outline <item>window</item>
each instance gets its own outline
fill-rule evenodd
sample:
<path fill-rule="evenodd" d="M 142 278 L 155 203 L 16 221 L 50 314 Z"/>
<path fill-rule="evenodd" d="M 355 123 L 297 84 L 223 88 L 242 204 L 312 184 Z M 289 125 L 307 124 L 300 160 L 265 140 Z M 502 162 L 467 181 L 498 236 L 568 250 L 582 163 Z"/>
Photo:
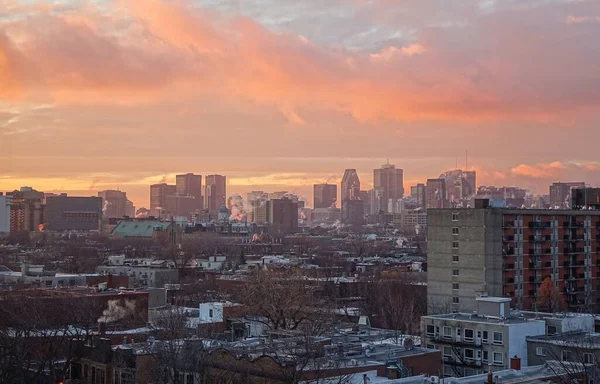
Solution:
<path fill-rule="evenodd" d="M 466 329 L 465 328 L 464 333 L 465 340 L 469 341 L 473 341 L 474 335 L 474 331 L 471 329 Z"/>
<path fill-rule="evenodd" d="M 488 343 L 488 331 L 483 331 L 482 334 L 482 342 L 487 343 Z"/>
<path fill-rule="evenodd" d="M 464 352 L 464 357 L 467 359 L 474 359 L 474 350 L 472 349 L 465 349 Z"/>
<path fill-rule="evenodd" d="M 459 283 L 452 283 L 452 289 L 454 290 L 458 290 L 459 288 Z"/>
<path fill-rule="evenodd" d="M 443 356 L 446 357 L 452 357 L 452 348 L 449 346 L 444 346 L 443 349 Z"/>
<path fill-rule="evenodd" d="M 557 333 L 557 328 L 556 326 L 548 325 L 547 328 L 547 335 L 553 335 Z"/>
<path fill-rule="evenodd" d="M 571 352 L 566 350 L 562 350 L 561 353 L 561 361 L 566 362 L 571 361 Z"/>
<path fill-rule="evenodd" d="M 436 349 L 435 346 L 436 345 L 428 344 L 426 346 L 427 349 Z"/>
<path fill-rule="evenodd" d="M 459 247 L 459 242 L 457 241 L 452 241 L 452 248 L 454 249 L 458 249 Z"/>
<path fill-rule="evenodd" d="M 457 269 L 453 269 L 452 274 L 454 276 L 459 276 L 459 270 Z"/>
<path fill-rule="evenodd" d="M 458 221 L 458 213 L 452 213 L 452 221 Z"/>
<path fill-rule="evenodd" d="M 451 338 L 452 336 L 452 328 L 448 326 L 444 326 L 443 329 L 443 334 L 444 338 Z"/>
<path fill-rule="evenodd" d="M 503 365 L 503 353 L 499 352 L 494 352 L 493 355 L 493 364 L 498 365 Z"/>
<path fill-rule="evenodd" d="M 482 356 L 482 352 L 481 350 L 477 350 L 476 352 L 477 360 L 481 360 Z"/>
<path fill-rule="evenodd" d="M 452 234 L 454 235 L 458 235 L 459 233 L 459 228 L 457 227 L 453 227 L 452 230 Z"/>
<path fill-rule="evenodd" d="M 453 255 L 452 260 L 454 262 L 459 262 L 459 256 L 457 255 Z"/>
<path fill-rule="evenodd" d="M 546 356 L 546 349 L 543 347 L 536 347 L 536 356 Z"/>
<path fill-rule="evenodd" d="M 453 304 L 459 304 L 459 298 L 457 297 L 453 297 L 452 300 Z"/>
<path fill-rule="evenodd" d="M 483 356 L 482 361 L 485 363 L 487 363 L 489 358 L 489 352 L 487 351 L 483 351 Z"/>
<path fill-rule="evenodd" d="M 584 353 L 584 363 L 587 364 L 593 364 L 594 362 L 594 354 L 590 353 Z"/>
<path fill-rule="evenodd" d="M 209 309 L 209 317 L 212 318 L 213 316 L 213 309 Z"/>
<path fill-rule="evenodd" d="M 503 343 L 503 333 L 501 332 L 494 332 L 493 335 L 493 344 L 502 345 Z"/>
<path fill-rule="evenodd" d="M 426 332 L 427 336 L 433 336 L 435 331 L 435 327 L 432 325 L 427 325 L 426 328 Z"/>

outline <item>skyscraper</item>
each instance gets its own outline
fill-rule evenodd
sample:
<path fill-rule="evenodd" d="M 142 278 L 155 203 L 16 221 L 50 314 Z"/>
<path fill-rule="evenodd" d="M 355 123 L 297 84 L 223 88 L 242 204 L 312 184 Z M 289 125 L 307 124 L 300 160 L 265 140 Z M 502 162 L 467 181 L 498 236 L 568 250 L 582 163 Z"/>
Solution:
<path fill-rule="evenodd" d="M 360 181 L 356 169 L 346 169 L 343 176 L 341 183 L 341 197 L 342 203 L 345 199 L 349 199 L 353 200 L 359 198 L 360 188 Z"/>
<path fill-rule="evenodd" d="M 314 208 L 325 208 L 334 207 L 337 199 L 337 185 L 333 184 L 323 184 L 314 184 Z"/>
<path fill-rule="evenodd" d="M 45 221 L 44 226 L 45 230 L 56 231 L 77 230 L 88 231 L 96 231 L 101 229 L 102 209 L 102 199 L 99 197 L 73 197 L 62 194 L 58 196 L 47 197 L 45 209 Z"/>
<path fill-rule="evenodd" d="M 117 190 L 106 190 L 98 192 L 98 197 L 102 197 L 102 204 L 103 218 L 107 219 L 114 218 L 121 218 L 124 216 L 128 216 L 128 201 L 127 197 L 126 192 L 121 191 Z"/>
<path fill-rule="evenodd" d="M 210 214 L 216 218 L 218 214 L 220 207 L 226 204 L 226 176 L 220 175 L 208 175 L 205 180 L 206 184 L 205 191 L 205 196 L 204 209 L 209 211 Z"/>
<path fill-rule="evenodd" d="M 202 176 L 191 173 L 176 175 L 176 193 L 180 196 L 192 196 L 195 200 L 194 208 L 200 210 L 203 208 L 202 190 Z"/>
<path fill-rule="evenodd" d="M 585 187 L 585 182 L 555 182 L 549 187 L 550 199 L 550 208 L 570 208 L 571 202 L 571 188 L 581 188 Z"/>
<path fill-rule="evenodd" d="M 411 186 L 411 197 L 414 198 L 417 202 L 418 206 L 424 209 L 427 207 L 426 192 L 426 188 L 425 184 L 420 183 L 415 186 Z"/>
<path fill-rule="evenodd" d="M 475 195 L 477 190 L 476 181 L 476 171 L 464 171 L 460 169 L 448 171 L 440 175 L 439 179 L 445 179 L 446 191 L 446 200 L 453 204 L 458 204 L 461 200 L 469 198 Z"/>
<path fill-rule="evenodd" d="M 279 199 L 273 199 L 268 201 L 268 209 L 269 219 L 268 221 L 271 229 L 277 232 L 286 233 L 294 232 L 298 227 L 298 203 L 286 197 Z"/>
<path fill-rule="evenodd" d="M 346 199 L 343 203 L 343 208 L 341 212 L 341 219 L 342 223 L 356 226 L 360 226 L 364 224 L 364 202 L 358 199 L 354 200 Z"/>
<path fill-rule="evenodd" d="M 245 207 L 247 215 L 247 221 L 262 224 L 268 222 L 268 207 L 267 203 L 268 199 L 268 194 L 262 191 L 253 191 L 249 193 L 248 192 Z"/>
<path fill-rule="evenodd" d="M 380 169 L 374 169 L 374 188 L 381 188 L 383 192 L 382 199 L 382 210 L 388 213 L 388 203 L 389 199 L 399 199 L 404 196 L 403 177 L 403 169 L 396 169 L 394 165 L 388 163 L 383 165 L 382 165 Z"/>
<path fill-rule="evenodd" d="M 445 179 L 428 179 L 426 187 L 426 194 L 427 208 L 444 208 L 447 206 L 446 193 L 446 183 Z"/>
<path fill-rule="evenodd" d="M 176 194 L 176 185 L 169 185 L 165 183 L 161 183 L 159 184 L 155 184 L 150 186 L 150 209 L 153 210 L 159 208 L 166 209 L 167 200 L 167 196 Z"/>
<path fill-rule="evenodd" d="M 4 196 L 2 192 L 0 192 L 0 234 L 10 232 L 10 224 L 11 202 L 11 196 Z"/>

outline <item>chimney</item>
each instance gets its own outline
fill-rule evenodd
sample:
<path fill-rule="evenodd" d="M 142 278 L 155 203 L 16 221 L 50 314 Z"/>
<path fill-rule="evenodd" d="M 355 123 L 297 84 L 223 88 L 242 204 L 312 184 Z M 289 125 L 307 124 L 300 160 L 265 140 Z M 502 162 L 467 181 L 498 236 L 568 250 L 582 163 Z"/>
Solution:
<path fill-rule="evenodd" d="M 394 380 L 399 378 L 398 375 L 398 370 L 397 368 L 393 366 L 389 366 L 387 369 L 388 373 L 387 376 L 388 380 Z"/>
<path fill-rule="evenodd" d="M 521 359 L 516 355 L 510 359 L 510 369 L 516 370 L 520 370 L 521 368 Z"/>
<path fill-rule="evenodd" d="M 493 375 L 493 374 L 491 370 L 488 372 L 487 379 L 487 384 L 494 384 Z"/>
<path fill-rule="evenodd" d="M 107 279 L 107 287 L 110 288 L 116 288 L 114 287 L 113 286 L 113 278 L 112 274 L 108 274 L 106 277 Z"/>
<path fill-rule="evenodd" d="M 98 331 L 101 336 L 104 336 L 106 333 L 106 324 L 103 322 L 99 322 L 98 325 Z"/>

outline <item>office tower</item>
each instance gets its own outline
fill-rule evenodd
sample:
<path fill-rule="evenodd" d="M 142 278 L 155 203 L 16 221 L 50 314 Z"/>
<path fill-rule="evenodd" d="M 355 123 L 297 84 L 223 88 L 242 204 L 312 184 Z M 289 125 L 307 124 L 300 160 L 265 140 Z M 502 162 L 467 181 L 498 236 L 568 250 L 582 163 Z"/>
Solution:
<path fill-rule="evenodd" d="M 370 207 L 370 198 L 371 194 L 370 191 L 362 190 L 360 191 L 359 192 L 359 198 L 362 202 L 363 200 L 364 215 L 369 215 L 371 210 Z"/>
<path fill-rule="evenodd" d="M 205 194 L 204 209 L 209 211 L 211 217 L 217 217 L 220 207 L 226 204 L 226 176 L 220 175 L 208 175 L 205 179 L 206 186 L 205 187 Z"/>
<path fill-rule="evenodd" d="M 572 209 L 586 209 L 600 210 L 600 188 L 594 188 L 586 187 L 584 188 L 576 188 L 571 190 L 572 196 L 572 201 L 571 205 Z"/>
<path fill-rule="evenodd" d="M 270 199 L 268 202 L 268 213 L 269 217 L 268 222 L 271 230 L 275 232 L 284 233 L 291 233 L 298 229 L 298 204 L 291 199 L 285 197 L 280 199 Z"/>
<path fill-rule="evenodd" d="M 155 210 L 158 208 L 166 209 L 166 200 L 168 196 L 176 194 L 176 185 L 169 185 L 165 183 L 161 183 L 159 184 L 155 184 L 150 186 L 150 209 Z"/>
<path fill-rule="evenodd" d="M 127 199 L 126 210 L 126 216 L 133 218 L 136 216 L 136 212 L 135 207 L 132 201 L 128 200 Z"/>
<path fill-rule="evenodd" d="M 388 212 L 388 203 L 390 199 L 398 200 L 404 196 L 403 177 L 403 169 L 396 169 L 394 165 L 388 163 L 383 165 L 382 165 L 380 169 L 374 169 L 374 188 L 380 188 L 383 193 L 382 200 L 383 198 L 382 209 L 384 212 Z"/>
<path fill-rule="evenodd" d="M 96 231 L 101 229 L 102 209 L 102 198 L 98 197 L 71 197 L 64 194 L 59 195 L 46 198 L 44 229 L 52 231 L 78 230 L 85 231 Z"/>
<path fill-rule="evenodd" d="M 253 191 L 249 193 L 248 192 L 245 206 L 246 206 L 247 221 L 262 224 L 266 223 L 268 220 L 268 194 L 262 191 Z"/>
<path fill-rule="evenodd" d="M 128 215 L 128 203 L 131 203 L 127 198 L 126 192 L 115 190 L 107 190 L 98 192 L 98 197 L 102 197 L 103 210 L 103 218 L 107 219 L 116 218 L 121 218 Z"/>
<path fill-rule="evenodd" d="M 458 169 L 454 170 L 448 171 L 439 176 L 439 179 L 445 179 L 446 193 L 445 199 L 450 203 L 457 204 L 462 200 L 470 198 L 475 195 L 477 190 L 476 183 L 476 171 L 465 171 Z"/>
<path fill-rule="evenodd" d="M 527 190 L 517 187 L 504 187 L 486 186 L 482 186 L 477 188 L 477 198 L 487 198 L 491 200 L 505 200 L 507 207 L 517 208 L 521 208 L 525 203 L 525 198 L 527 194 Z"/>
<path fill-rule="evenodd" d="M 335 207 L 336 202 L 337 198 L 337 185 L 333 184 L 314 184 L 314 208 L 324 208 Z"/>
<path fill-rule="evenodd" d="M 346 169 L 343 176 L 341 183 L 341 198 L 342 202 L 346 199 L 354 200 L 354 199 L 358 198 L 360 191 L 360 181 L 356 169 Z"/>
<path fill-rule="evenodd" d="M 420 183 L 414 186 L 411 186 L 411 197 L 416 200 L 417 204 L 420 208 L 426 209 L 427 205 L 426 187 L 425 184 Z"/>
<path fill-rule="evenodd" d="M 364 201 L 357 199 L 355 200 L 347 199 L 342 203 L 341 219 L 342 223 L 355 226 L 360 226 L 364 224 Z"/>
<path fill-rule="evenodd" d="M 571 188 L 581 188 L 585 187 L 585 182 L 555 182 L 549 187 L 550 199 L 550 207 L 554 209 L 558 208 L 562 209 L 566 209 L 570 208 L 571 200 Z"/>
<path fill-rule="evenodd" d="M 187 195 L 182 195 L 177 194 L 173 195 L 167 196 L 166 210 L 169 217 L 182 217 L 191 218 L 192 213 L 196 211 L 197 202 L 195 197 Z"/>
<path fill-rule="evenodd" d="M 476 200 L 475 209 L 428 209 L 428 297 L 430 306 L 447 305 L 460 312 L 469 313 L 476 309 L 475 300 L 481 294 L 511 298 L 516 309 L 535 310 L 537 293 L 543 280 L 549 277 L 564 296 L 570 312 L 594 312 L 598 310 L 600 283 L 600 257 L 596 251 L 600 244 L 600 211 L 580 210 L 527 210 L 489 207 L 489 200 Z"/>
<path fill-rule="evenodd" d="M 30 187 L 22 187 L 20 190 L 7 193 L 6 195 L 11 197 L 10 224 L 11 232 L 26 231 L 37 231 L 41 229 L 44 221 L 44 208 L 43 204 L 44 198 L 44 193 L 37 191 Z"/>
<path fill-rule="evenodd" d="M 195 201 L 194 209 L 201 210 L 203 209 L 202 184 L 202 176 L 191 173 L 176 175 L 176 193 L 181 196 L 189 196 L 194 197 Z"/>
<path fill-rule="evenodd" d="M 376 215 L 387 211 L 387 205 L 384 199 L 385 193 L 383 188 L 379 187 L 373 188 L 370 192 L 370 215 Z M 386 205 L 384 208 L 384 204 Z"/>
<path fill-rule="evenodd" d="M 11 206 L 11 196 L 5 196 L 0 191 L 0 234 L 10 232 L 10 228 Z"/>
<path fill-rule="evenodd" d="M 445 179 L 428 179 L 426 187 L 426 208 L 444 208 L 447 206 L 446 193 L 446 186 Z"/>

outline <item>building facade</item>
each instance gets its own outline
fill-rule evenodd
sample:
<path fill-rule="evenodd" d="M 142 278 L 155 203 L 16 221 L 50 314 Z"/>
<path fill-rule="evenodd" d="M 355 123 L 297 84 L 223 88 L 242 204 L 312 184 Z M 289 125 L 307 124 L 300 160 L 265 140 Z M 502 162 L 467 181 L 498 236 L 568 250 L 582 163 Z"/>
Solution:
<path fill-rule="evenodd" d="M 205 190 L 205 194 L 204 209 L 209 211 L 212 217 L 217 217 L 220 207 L 226 204 L 226 199 L 227 195 L 226 188 L 226 176 L 220 175 L 207 175 L 204 182 L 206 183 Z"/>
<path fill-rule="evenodd" d="M 447 207 L 448 203 L 446 197 L 446 183 L 445 179 L 428 179 L 426 187 L 426 197 L 427 209 L 434 208 L 443 208 Z"/>
<path fill-rule="evenodd" d="M 150 209 L 155 210 L 159 208 L 166 209 L 167 201 L 167 196 L 174 195 L 176 194 L 176 185 L 169 185 L 165 183 L 161 183 L 159 184 L 155 184 L 150 186 Z"/>
<path fill-rule="evenodd" d="M 11 196 L 6 196 L 0 193 L 0 233 L 6 233 L 10 232 L 10 225 L 11 203 Z"/>
<path fill-rule="evenodd" d="M 537 296 L 542 282 L 547 278 L 551 279 L 555 286 L 562 294 L 566 305 L 573 311 L 596 311 L 599 307 L 600 293 L 600 211 L 546 210 L 531 210 L 492 208 L 475 209 L 434 209 L 428 211 L 428 298 L 431 304 L 451 305 L 454 310 L 468 312 L 475 309 L 476 298 L 482 294 L 511 298 L 515 308 L 526 310 L 537 308 L 538 304 Z"/>
<path fill-rule="evenodd" d="M 44 222 L 44 193 L 37 191 L 30 187 L 22 187 L 21 189 L 5 194 L 11 199 L 10 220 L 10 228 L 11 232 L 28 231 L 37 231 L 41 229 Z"/>
<path fill-rule="evenodd" d="M 70 230 L 77 231 L 97 231 L 101 230 L 102 211 L 102 198 L 98 197 L 75 197 L 64 195 L 48 197 L 46 200 L 44 229 L 52 231 L 66 231 Z"/>
<path fill-rule="evenodd" d="M 107 219 L 114 218 L 121 218 L 125 216 L 129 216 L 130 210 L 128 207 L 128 203 L 133 204 L 129 201 L 125 192 L 117 190 L 107 190 L 98 192 L 98 197 L 102 198 L 102 206 L 103 218 Z"/>
<path fill-rule="evenodd" d="M 268 201 L 268 213 L 269 217 L 268 221 L 271 229 L 276 232 L 287 233 L 291 233 L 297 230 L 298 226 L 298 203 L 288 198 L 279 199 L 273 199 Z"/>
<path fill-rule="evenodd" d="M 195 204 L 194 209 L 201 210 L 203 209 L 202 182 L 202 176 L 191 173 L 176 175 L 176 191 L 177 195 L 182 196 L 192 196 L 195 200 Z"/>
<path fill-rule="evenodd" d="M 335 207 L 337 199 L 337 185 L 333 184 L 323 184 L 314 184 L 314 208 L 324 208 Z"/>
<path fill-rule="evenodd" d="M 381 208 L 385 212 L 389 212 L 388 207 L 388 201 L 391 199 L 395 200 L 400 199 L 404 196 L 403 175 L 403 169 L 398 169 L 393 165 L 389 163 L 382 165 L 380 169 L 374 169 L 374 189 L 380 189 L 382 192 L 382 198 L 384 203 Z"/>
<path fill-rule="evenodd" d="M 571 208 L 571 189 L 576 188 L 585 188 L 585 182 L 557 182 L 550 185 L 549 190 L 549 199 L 550 207 L 554 209 L 554 208 L 565 209 Z"/>
<path fill-rule="evenodd" d="M 364 209 L 362 200 L 352 200 L 348 199 L 343 202 L 342 206 L 341 215 L 341 219 L 342 223 L 355 226 L 360 226 L 364 224 Z"/>
<path fill-rule="evenodd" d="M 268 194 L 262 191 L 253 191 L 249 193 L 248 192 L 245 206 L 247 218 L 247 222 L 253 222 L 263 224 L 268 222 Z"/>

